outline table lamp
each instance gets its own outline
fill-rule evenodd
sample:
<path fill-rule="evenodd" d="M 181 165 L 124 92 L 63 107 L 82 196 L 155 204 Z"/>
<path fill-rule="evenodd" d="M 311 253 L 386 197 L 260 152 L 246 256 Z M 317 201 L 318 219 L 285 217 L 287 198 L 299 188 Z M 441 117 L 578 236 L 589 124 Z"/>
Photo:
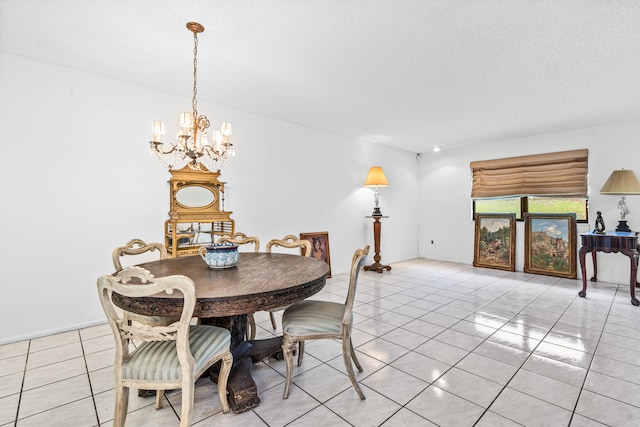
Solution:
<path fill-rule="evenodd" d="M 374 198 L 375 202 L 375 205 L 372 216 L 381 216 L 379 205 L 379 187 L 388 187 L 388 182 L 383 170 L 381 166 L 374 166 L 370 168 L 370 169 L 364 184 L 364 187 L 371 188 L 375 188 L 375 194 Z"/>
<path fill-rule="evenodd" d="M 615 230 L 618 232 L 629 232 L 631 231 L 627 224 L 626 217 L 629 213 L 629 211 L 626 205 L 624 195 L 640 194 L 640 183 L 632 170 L 619 169 L 613 171 L 599 192 L 602 194 L 621 195 L 621 199 L 618 203 L 619 217 L 619 223 Z"/>

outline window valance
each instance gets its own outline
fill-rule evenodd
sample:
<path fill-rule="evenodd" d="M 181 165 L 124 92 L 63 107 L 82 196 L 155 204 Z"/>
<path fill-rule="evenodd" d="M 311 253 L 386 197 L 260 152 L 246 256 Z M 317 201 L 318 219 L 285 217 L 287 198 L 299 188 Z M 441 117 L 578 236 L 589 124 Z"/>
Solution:
<path fill-rule="evenodd" d="M 470 166 L 473 174 L 472 195 L 473 199 L 513 196 L 544 195 L 581 197 L 587 198 L 588 149 L 568 151 L 472 162 Z"/>

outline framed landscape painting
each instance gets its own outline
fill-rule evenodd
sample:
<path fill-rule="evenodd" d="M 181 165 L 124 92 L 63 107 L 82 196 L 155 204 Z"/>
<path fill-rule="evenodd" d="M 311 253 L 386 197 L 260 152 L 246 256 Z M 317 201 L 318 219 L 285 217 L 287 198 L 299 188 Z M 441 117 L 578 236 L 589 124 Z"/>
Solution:
<path fill-rule="evenodd" d="M 576 278 L 576 219 L 575 214 L 525 214 L 525 249 L 524 272 L 529 273 L 556 276 L 567 278 Z"/>
<path fill-rule="evenodd" d="M 515 214 L 475 214 L 475 225 L 474 266 L 498 269 L 511 271 L 515 271 Z"/>

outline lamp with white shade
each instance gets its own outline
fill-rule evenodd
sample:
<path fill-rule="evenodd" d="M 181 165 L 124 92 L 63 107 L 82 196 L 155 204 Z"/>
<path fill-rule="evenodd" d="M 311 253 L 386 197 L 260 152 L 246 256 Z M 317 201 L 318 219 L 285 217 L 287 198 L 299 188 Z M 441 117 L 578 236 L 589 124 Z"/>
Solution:
<path fill-rule="evenodd" d="M 619 169 L 613 171 L 599 192 L 602 194 L 621 195 L 621 199 L 618 203 L 619 217 L 619 223 L 615 230 L 618 232 L 630 232 L 631 230 L 627 224 L 626 217 L 629 213 L 629 210 L 626 205 L 624 196 L 629 195 L 640 194 L 640 183 L 632 170 Z"/>

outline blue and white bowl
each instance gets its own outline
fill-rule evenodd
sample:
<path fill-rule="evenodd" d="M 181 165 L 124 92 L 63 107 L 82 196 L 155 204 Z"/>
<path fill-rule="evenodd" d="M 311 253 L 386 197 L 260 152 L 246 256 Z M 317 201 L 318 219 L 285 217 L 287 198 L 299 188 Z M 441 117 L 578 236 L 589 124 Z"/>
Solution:
<path fill-rule="evenodd" d="M 224 243 L 222 244 L 211 244 L 199 247 L 199 254 L 208 266 L 213 269 L 220 269 L 231 268 L 237 264 L 239 257 L 238 246 L 233 244 Z"/>

